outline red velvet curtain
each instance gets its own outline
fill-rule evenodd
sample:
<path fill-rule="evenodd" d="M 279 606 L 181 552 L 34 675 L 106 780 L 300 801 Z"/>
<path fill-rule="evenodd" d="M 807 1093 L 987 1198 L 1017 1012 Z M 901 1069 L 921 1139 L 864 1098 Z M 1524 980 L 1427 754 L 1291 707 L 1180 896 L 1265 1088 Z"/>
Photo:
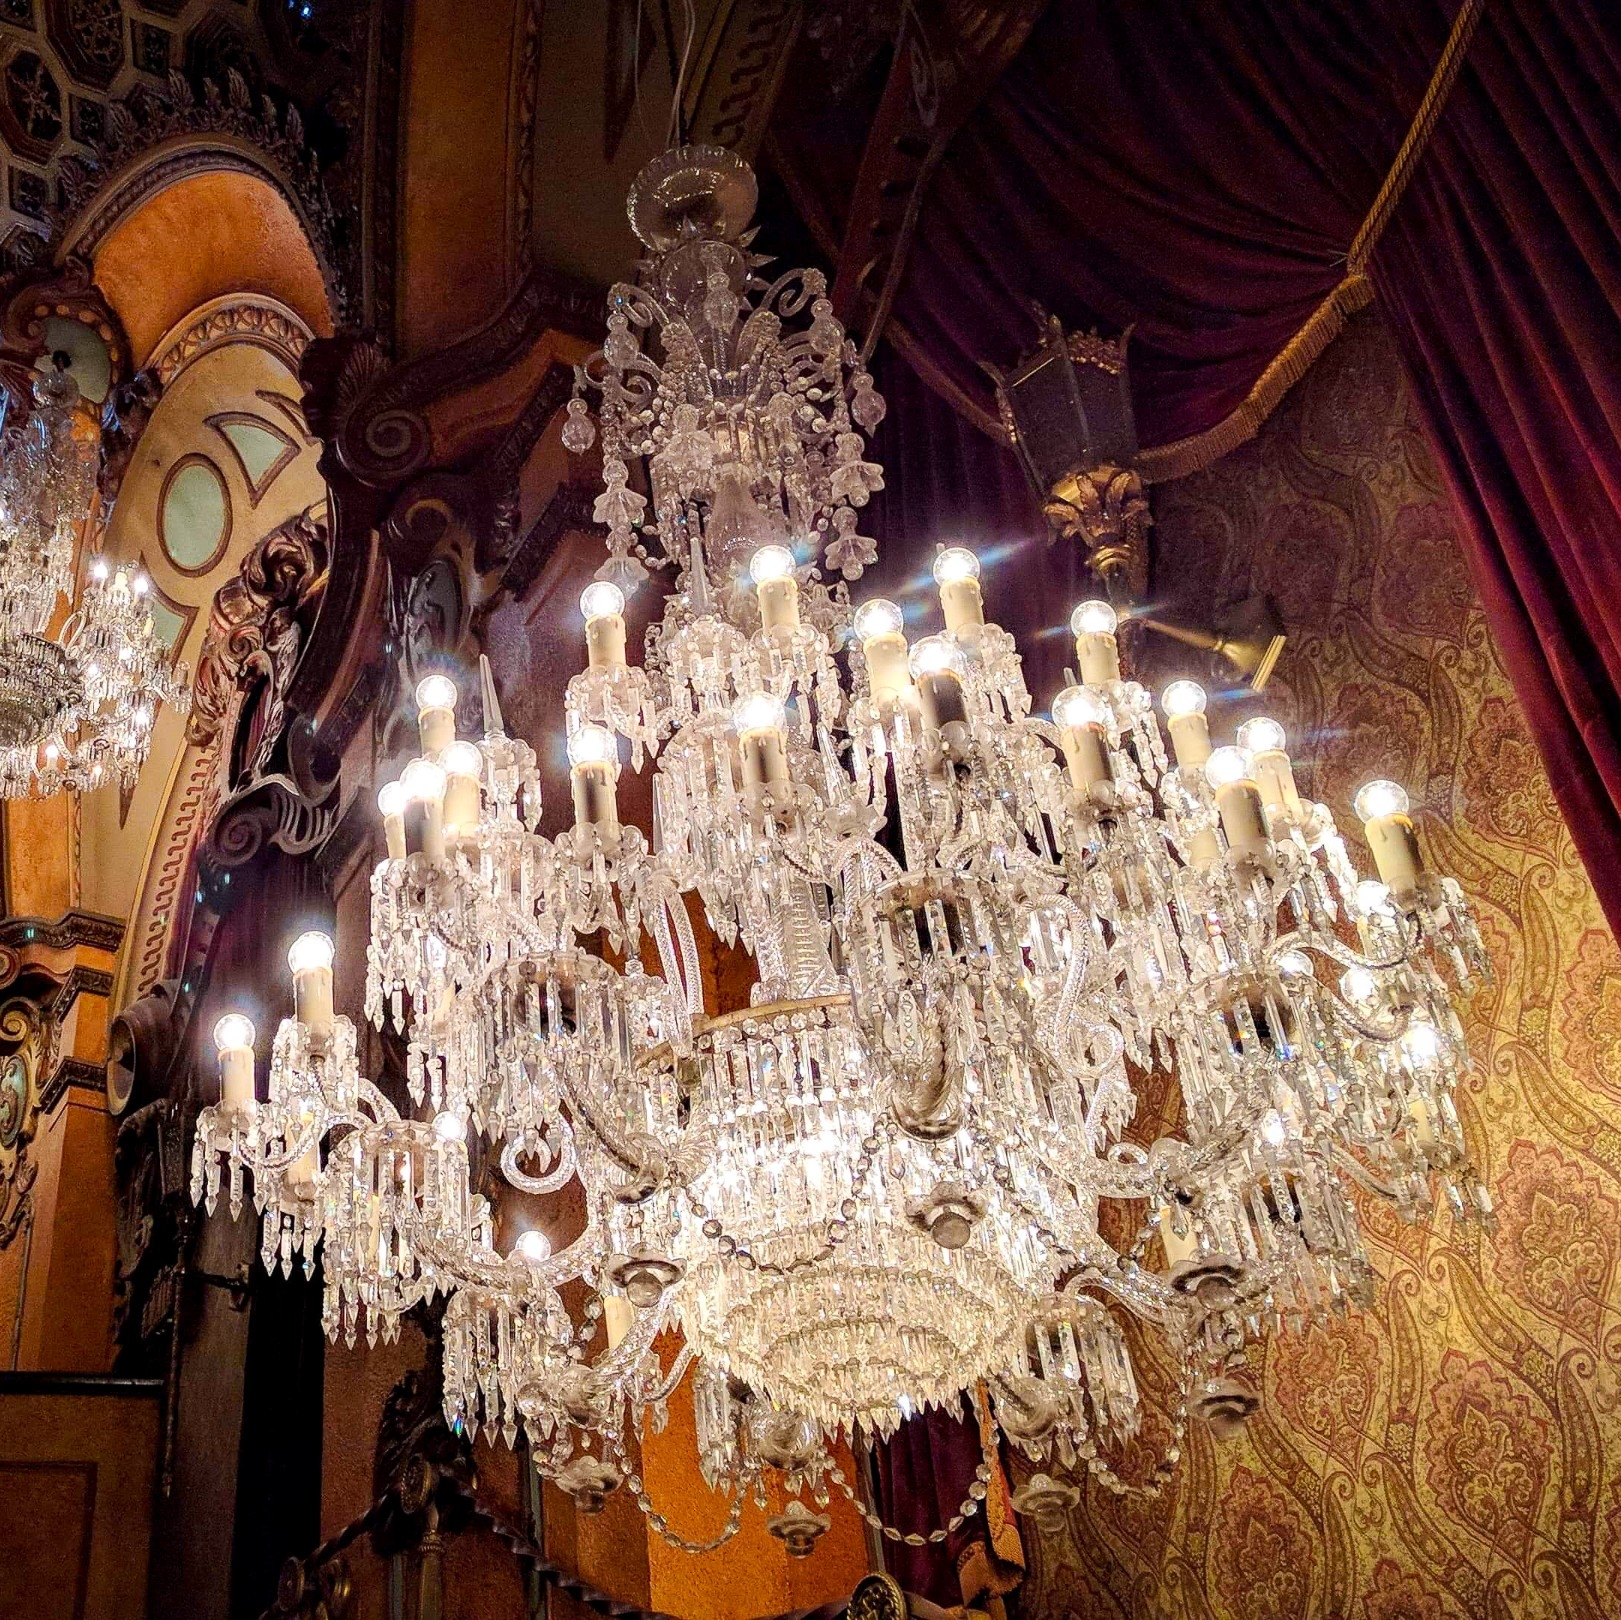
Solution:
<path fill-rule="evenodd" d="M 1219 423 L 1345 273 L 1345 257 L 1421 101 L 1462 0 L 1175 0 L 1126 7 L 1109 0 L 1054 0 L 996 91 L 955 138 L 928 191 L 894 313 L 925 378 L 991 408 L 980 360 L 1009 365 L 1029 340 L 1032 297 L 1073 326 L 1134 327 L 1133 378 L 1142 443 L 1158 445 Z M 1377 298 L 1391 325 L 1456 503 L 1476 582 L 1567 818 L 1613 926 L 1621 930 L 1621 199 L 1621 5 L 1614 0 L 1488 0 L 1448 103 L 1370 267 Z M 775 129 L 773 147 L 796 195 L 812 200 L 825 228 L 840 229 L 838 187 L 852 167 L 840 122 L 859 126 L 882 75 L 872 72 L 834 113 Z M 1057 620 L 1066 601 L 1038 597 L 1005 622 L 1027 631 Z M 914 566 L 951 515 L 941 511 L 933 528 L 906 532 Z M 789 110 L 811 99 L 815 64 L 808 64 Z"/>
<path fill-rule="evenodd" d="M 1621 6 L 1610 0 L 1489 0 L 1465 67 L 1421 165 L 1375 256 L 1371 271 L 1381 309 L 1397 335 L 1411 384 L 1456 504 L 1477 587 L 1571 830 L 1613 929 L 1621 934 Z"/>

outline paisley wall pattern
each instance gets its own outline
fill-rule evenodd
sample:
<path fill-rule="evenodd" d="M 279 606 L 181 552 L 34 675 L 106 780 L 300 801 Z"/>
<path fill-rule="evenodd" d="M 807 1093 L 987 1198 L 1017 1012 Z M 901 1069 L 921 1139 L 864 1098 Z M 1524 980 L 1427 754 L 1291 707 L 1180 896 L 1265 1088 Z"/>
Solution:
<path fill-rule="evenodd" d="M 1349 795 L 1372 774 L 1397 776 L 1412 791 L 1432 857 L 1459 876 L 1478 910 L 1497 976 L 1467 1009 L 1477 1070 L 1460 1105 L 1501 1218 L 1494 1242 L 1443 1214 L 1410 1228 L 1363 1199 L 1365 1230 L 1385 1288 L 1374 1312 L 1261 1349 L 1251 1363 L 1265 1402 L 1243 1439 L 1218 1447 L 1205 1430 L 1189 1435 L 1178 1480 L 1161 1502 L 1118 1499 L 1092 1485 L 1057 1538 L 1027 1527 L 1026 1620 L 1103 1616 L 1176 1620 L 1594 1620 L 1621 1612 L 1621 959 L 1602 921 L 1476 601 L 1388 337 L 1372 316 L 1355 320 L 1256 442 L 1202 475 L 1155 491 L 1160 577 L 1196 611 L 1262 588 L 1279 600 L 1292 638 L 1265 705 L 1291 729 L 1302 765 L 1323 749 L 1323 769 L 1301 782 L 1350 828 Z M 1260 706 L 1223 704 L 1219 727 Z"/>

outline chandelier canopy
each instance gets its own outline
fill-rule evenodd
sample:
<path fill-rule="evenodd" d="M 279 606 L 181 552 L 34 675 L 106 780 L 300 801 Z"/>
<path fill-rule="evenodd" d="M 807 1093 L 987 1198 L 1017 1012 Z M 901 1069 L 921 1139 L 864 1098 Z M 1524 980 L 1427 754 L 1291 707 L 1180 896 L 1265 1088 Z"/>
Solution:
<path fill-rule="evenodd" d="M 374 873 L 366 1014 L 405 1035 L 410 1118 L 358 1071 L 354 1027 L 332 1009 L 331 942 L 307 935 L 292 950 L 296 1013 L 275 1034 L 266 1099 L 255 1097 L 252 1026 L 229 1017 L 218 1028 L 224 1095 L 198 1125 L 193 1192 L 239 1205 L 250 1168 L 268 1265 L 323 1262 L 328 1331 L 388 1333 L 419 1300 L 445 1295 L 445 1410 L 455 1424 L 528 1438 L 538 1464 L 589 1510 L 622 1485 L 683 1546 L 646 1496 L 627 1437 L 691 1375 L 704 1477 L 733 1496 L 728 1533 L 769 1470 L 823 1502 L 836 1485 L 872 1515 L 834 1458 L 837 1437 L 885 1437 L 913 1411 L 985 1401 L 1001 1435 L 1050 1467 L 1086 1466 L 1117 1489 L 1151 1488 L 1169 1473 L 1189 1413 L 1228 1428 L 1255 1404 L 1241 1373 L 1248 1339 L 1368 1301 L 1373 1281 L 1350 1189 L 1357 1184 L 1415 1217 L 1444 1197 L 1459 1214 L 1490 1215 L 1452 1100 L 1469 1059 L 1444 976 L 1467 987 L 1486 962 L 1458 885 L 1425 869 L 1402 789 L 1370 782 L 1356 800 L 1379 877 L 1360 880 L 1328 809 L 1300 796 L 1280 726 L 1256 719 L 1213 748 L 1201 689 L 1181 680 L 1153 702 L 1120 668 L 1113 608 L 1083 602 L 1071 619 L 1078 675 L 1035 715 L 1012 636 L 988 619 L 975 554 L 952 544 L 934 558 L 942 625 L 917 637 L 895 603 L 848 593 L 876 553 L 859 515 L 883 477 L 864 444 L 885 409 L 811 269 L 767 279 L 749 246 L 753 175 L 729 152 L 688 146 L 652 163 L 631 192 L 630 220 L 649 252 L 639 284 L 613 288 L 605 346 L 581 371 L 564 442 L 582 452 L 601 434 L 608 557 L 581 601 L 587 659 L 564 699 L 574 824 L 545 838 L 533 750 L 505 733 L 486 668 L 480 741 L 456 736 L 457 688 L 437 674 L 417 687 L 422 754 L 378 794 L 388 853 Z M 1164 1337 L 1182 1375 L 1172 1447 L 1147 1487 L 1125 1484 L 1104 1457 L 1138 1431 L 1140 1405 L 1125 1329 L 1130 1320 Z M 742 942 L 758 973 L 745 1007 L 707 1003 L 694 918 L 723 940 Z M 624 598 L 656 570 L 670 583 L 640 665 L 628 658 Z M 1140 1146 L 1127 1135 L 1141 1096 L 1179 1087 L 1181 1132 Z M 652 759 L 652 833 L 619 819 L 617 781 Z M 792 1552 L 808 1552 L 828 1520 L 797 1501 L 771 1523 Z M 549 1237 L 529 1213 L 569 1188 L 584 1208 L 575 1230 Z M 1067 1489 L 1040 1475 L 1022 1500 L 1033 1512 Z M 668 1367 L 653 1342 L 669 1327 L 683 1344 Z M 983 1499 L 989 1459 L 951 1525 Z"/>
<path fill-rule="evenodd" d="M 47 797 L 67 789 L 84 791 L 115 782 L 126 791 L 132 788 L 149 751 L 156 710 L 165 701 L 183 713 L 190 703 L 187 670 L 170 667 L 168 650 L 155 632 L 146 575 L 93 557 L 82 592 L 73 600 L 79 536 L 95 502 L 99 444 L 94 426 L 78 412 L 79 391 L 61 356 L 33 380 L 34 408 L 19 421 L 7 420 L 0 438 L 0 797 Z M 71 603 L 65 618 L 57 622 L 63 597 Z"/>

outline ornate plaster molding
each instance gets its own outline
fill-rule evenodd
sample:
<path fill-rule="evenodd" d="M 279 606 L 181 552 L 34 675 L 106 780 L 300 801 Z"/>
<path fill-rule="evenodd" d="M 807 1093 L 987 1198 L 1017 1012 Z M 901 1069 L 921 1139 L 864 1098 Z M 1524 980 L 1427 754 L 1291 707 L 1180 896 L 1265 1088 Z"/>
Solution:
<path fill-rule="evenodd" d="M 59 162 L 59 196 L 49 215 L 50 238 L 60 251 L 90 257 L 118 220 L 134 205 L 189 174 L 224 169 L 253 174 L 273 184 L 289 201 L 316 254 L 336 319 L 341 322 L 347 309 L 337 217 L 306 139 L 301 113 L 291 102 L 282 110 L 268 94 L 255 98 L 242 74 L 230 69 L 224 87 L 204 79 L 199 96 L 183 73 L 171 69 L 165 95 L 146 89 L 106 106 L 103 135 L 91 157 L 66 157 Z"/>
<path fill-rule="evenodd" d="M 158 344 L 149 368 L 166 389 L 180 373 L 206 353 L 233 344 L 248 343 L 268 351 L 281 361 L 294 376 L 314 333 L 297 313 L 276 299 L 256 293 L 233 293 L 200 306 L 169 332 Z"/>

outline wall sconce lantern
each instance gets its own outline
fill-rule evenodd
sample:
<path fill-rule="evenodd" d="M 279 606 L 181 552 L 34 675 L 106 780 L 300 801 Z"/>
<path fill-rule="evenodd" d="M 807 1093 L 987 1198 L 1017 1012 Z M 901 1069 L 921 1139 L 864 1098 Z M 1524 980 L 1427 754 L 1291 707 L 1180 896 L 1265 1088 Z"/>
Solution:
<path fill-rule="evenodd" d="M 1157 618 L 1143 609 L 1148 587 L 1148 528 L 1152 521 L 1146 490 L 1137 467 L 1138 449 L 1127 353 L 1130 327 L 1117 338 L 1065 331 L 1060 320 L 1036 307 L 1040 344 L 1007 373 L 981 362 L 994 384 L 1003 425 L 1056 537 L 1084 544 L 1089 566 L 1120 617 L 1205 651 L 1258 691 L 1266 684 L 1285 643 L 1284 629 L 1271 602 L 1262 596 L 1233 606 L 1211 626 L 1188 626 Z"/>
<path fill-rule="evenodd" d="M 1007 373 L 985 365 L 995 385 L 1002 419 L 1015 451 L 1054 531 L 1060 538 L 1080 540 L 1087 547 L 1089 564 L 1116 610 L 1127 614 L 1141 599 L 1147 584 L 1146 528 L 1151 521 L 1146 494 L 1135 466 L 1138 448 L 1127 358 L 1130 329 L 1114 340 L 1091 333 L 1066 333 L 1060 321 L 1036 308 L 1042 336 L 1038 347 Z"/>

